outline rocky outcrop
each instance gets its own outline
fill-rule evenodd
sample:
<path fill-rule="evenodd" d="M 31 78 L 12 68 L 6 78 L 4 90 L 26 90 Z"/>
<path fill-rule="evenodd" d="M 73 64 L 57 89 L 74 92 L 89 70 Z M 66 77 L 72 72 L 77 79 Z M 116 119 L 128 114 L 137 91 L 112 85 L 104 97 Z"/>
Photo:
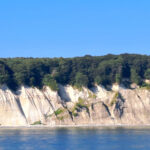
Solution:
<path fill-rule="evenodd" d="M 123 86 L 113 85 L 110 91 L 101 86 L 96 86 L 91 89 L 83 88 L 78 90 L 78 89 L 69 85 L 65 86 L 59 85 L 59 91 L 57 92 L 52 91 L 49 87 L 45 87 L 41 90 L 34 88 L 22 86 L 15 94 L 10 90 L 5 85 L 0 88 L 0 125 L 5 126 L 15 126 L 38 125 L 47 125 L 51 126 L 60 125 L 119 125 L 117 124 L 126 125 L 146 125 L 150 124 L 150 91 L 147 89 L 139 88 L 129 89 L 125 89 Z"/>

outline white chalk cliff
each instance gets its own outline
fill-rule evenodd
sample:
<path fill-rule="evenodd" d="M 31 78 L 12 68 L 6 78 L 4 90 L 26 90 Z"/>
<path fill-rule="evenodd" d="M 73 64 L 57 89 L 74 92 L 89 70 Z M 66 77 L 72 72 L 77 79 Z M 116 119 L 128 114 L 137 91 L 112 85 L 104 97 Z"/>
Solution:
<path fill-rule="evenodd" d="M 107 90 L 101 86 L 97 86 L 91 89 L 84 88 L 79 90 L 73 87 L 69 86 L 65 86 L 59 85 L 59 91 L 57 92 L 52 91 L 49 87 L 45 87 L 41 90 L 35 88 L 31 88 L 23 86 L 14 94 L 7 86 L 2 86 L 0 89 L 0 126 L 15 126 L 38 125 L 38 124 L 51 126 L 60 125 L 116 125 L 120 124 L 125 125 L 146 125 L 150 124 L 150 92 L 148 89 L 140 88 L 130 89 L 126 89 L 117 85 L 113 85 L 112 90 Z"/>

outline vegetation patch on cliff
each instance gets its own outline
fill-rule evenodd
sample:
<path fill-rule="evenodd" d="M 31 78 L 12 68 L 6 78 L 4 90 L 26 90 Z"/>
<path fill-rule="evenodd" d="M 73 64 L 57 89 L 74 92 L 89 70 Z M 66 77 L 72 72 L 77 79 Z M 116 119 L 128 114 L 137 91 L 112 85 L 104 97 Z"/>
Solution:
<path fill-rule="evenodd" d="M 60 108 L 59 108 L 54 112 L 56 116 L 57 116 L 64 112 L 64 109 Z"/>
<path fill-rule="evenodd" d="M 116 92 L 114 96 L 113 97 L 113 98 L 110 103 L 110 106 L 112 106 L 117 102 L 117 98 L 119 98 L 119 92 Z"/>
<path fill-rule="evenodd" d="M 79 97 L 78 101 L 74 106 L 72 110 L 73 111 L 71 111 L 73 116 L 76 117 L 78 116 L 78 112 L 82 109 L 85 108 L 87 112 L 88 113 L 89 113 L 89 109 L 87 103 L 86 105 L 85 100 L 80 97 Z"/>
<path fill-rule="evenodd" d="M 116 104 L 118 98 L 119 98 L 124 102 L 125 101 L 121 94 L 122 93 L 116 92 L 112 99 L 110 103 L 110 106 L 114 106 L 112 105 Z"/>
<path fill-rule="evenodd" d="M 41 125 L 42 124 L 40 120 L 38 121 L 37 121 L 30 125 Z"/>
<path fill-rule="evenodd" d="M 97 96 L 95 96 L 97 95 L 91 92 L 88 92 L 89 96 L 88 95 L 89 98 L 96 99 Z"/>
<path fill-rule="evenodd" d="M 150 84 L 144 83 L 140 86 L 140 88 L 150 90 Z"/>

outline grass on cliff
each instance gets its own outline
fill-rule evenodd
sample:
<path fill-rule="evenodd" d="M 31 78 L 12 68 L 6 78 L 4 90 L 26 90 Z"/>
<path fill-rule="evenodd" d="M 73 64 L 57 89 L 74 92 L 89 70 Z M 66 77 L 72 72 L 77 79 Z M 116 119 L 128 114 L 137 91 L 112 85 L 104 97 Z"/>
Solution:
<path fill-rule="evenodd" d="M 89 96 L 88 98 L 96 99 L 97 97 L 94 93 L 88 92 Z"/>
<path fill-rule="evenodd" d="M 87 104 L 85 104 L 85 100 L 79 97 L 78 101 L 74 106 L 72 110 L 72 115 L 75 117 L 79 116 L 78 115 L 79 110 L 80 112 L 80 109 L 85 108 L 87 112 L 88 113 L 89 113 L 89 109 Z"/>
<path fill-rule="evenodd" d="M 63 113 L 65 112 L 65 109 L 61 108 L 59 108 L 54 112 L 58 120 L 63 120 L 65 116 L 64 115 Z"/>
<path fill-rule="evenodd" d="M 38 121 L 37 121 L 30 125 L 41 125 L 42 124 L 40 120 Z"/>
<path fill-rule="evenodd" d="M 63 120 L 65 118 L 62 116 L 56 118 L 59 120 Z"/>
<path fill-rule="evenodd" d="M 79 91 L 80 92 L 84 91 L 83 90 L 83 87 L 81 86 L 74 85 L 73 88 L 74 89 Z"/>
<path fill-rule="evenodd" d="M 116 105 L 117 99 L 119 96 L 119 92 L 116 92 L 112 100 L 111 101 L 110 106 L 113 106 L 115 103 Z"/>
<path fill-rule="evenodd" d="M 61 108 L 59 108 L 54 112 L 56 116 L 57 116 L 64 112 L 65 111 Z"/>
<path fill-rule="evenodd" d="M 112 105 L 116 104 L 118 98 L 122 100 L 124 102 L 125 101 L 122 95 L 120 94 L 122 93 L 116 92 L 114 96 L 111 101 L 110 106 L 114 106 Z"/>
<path fill-rule="evenodd" d="M 145 83 L 141 85 L 140 88 L 150 90 L 150 84 Z"/>

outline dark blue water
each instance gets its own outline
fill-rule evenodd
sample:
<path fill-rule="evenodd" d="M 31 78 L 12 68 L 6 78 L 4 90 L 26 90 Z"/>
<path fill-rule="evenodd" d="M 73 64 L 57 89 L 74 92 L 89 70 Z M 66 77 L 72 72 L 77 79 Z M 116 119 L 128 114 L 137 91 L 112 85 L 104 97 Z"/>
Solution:
<path fill-rule="evenodd" d="M 54 129 L 0 129 L 0 150 L 140 150 L 138 149 L 146 150 L 150 149 L 150 129 L 133 129 L 117 128 L 113 129 L 107 128 L 104 129 L 100 128 L 68 128 L 70 129 L 61 128 L 57 129 L 53 128 Z"/>

